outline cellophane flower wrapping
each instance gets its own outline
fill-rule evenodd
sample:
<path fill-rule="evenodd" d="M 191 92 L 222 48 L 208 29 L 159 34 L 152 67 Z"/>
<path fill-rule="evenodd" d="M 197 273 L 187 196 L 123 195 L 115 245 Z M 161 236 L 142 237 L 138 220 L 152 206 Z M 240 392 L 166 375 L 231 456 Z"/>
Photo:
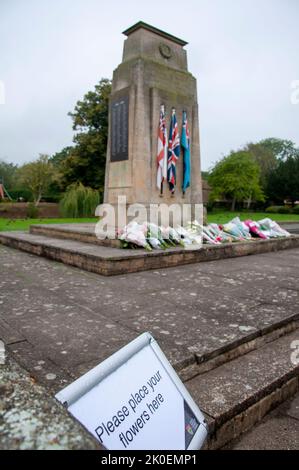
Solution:
<path fill-rule="evenodd" d="M 189 247 L 192 245 L 210 244 L 217 245 L 234 242 L 248 240 L 254 241 L 257 238 L 264 239 L 280 237 L 287 237 L 292 236 L 276 222 L 269 218 L 263 219 L 257 222 L 251 220 L 241 221 L 239 217 L 236 217 L 222 226 L 214 223 L 203 226 L 196 221 L 188 222 L 185 227 L 180 226 L 174 227 L 160 227 L 152 223 L 146 223 L 140 224 L 135 221 L 131 222 L 118 233 L 118 238 L 122 243 L 124 248 L 142 247 L 148 250 L 157 249 L 164 249 L 178 246 Z"/>

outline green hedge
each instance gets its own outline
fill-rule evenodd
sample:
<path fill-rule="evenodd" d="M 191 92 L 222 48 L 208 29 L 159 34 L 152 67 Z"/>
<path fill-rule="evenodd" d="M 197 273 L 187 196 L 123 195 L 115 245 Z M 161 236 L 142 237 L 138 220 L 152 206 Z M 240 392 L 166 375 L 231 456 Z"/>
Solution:
<path fill-rule="evenodd" d="M 18 201 L 19 198 L 22 197 L 24 201 L 25 202 L 32 201 L 32 195 L 30 191 L 26 189 L 22 189 L 18 190 L 13 190 L 9 191 L 9 194 L 13 201 Z"/>
<path fill-rule="evenodd" d="M 270 206 L 264 211 L 267 213 L 273 214 L 271 213 L 287 214 L 292 213 L 292 209 L 286 206 Z"/>

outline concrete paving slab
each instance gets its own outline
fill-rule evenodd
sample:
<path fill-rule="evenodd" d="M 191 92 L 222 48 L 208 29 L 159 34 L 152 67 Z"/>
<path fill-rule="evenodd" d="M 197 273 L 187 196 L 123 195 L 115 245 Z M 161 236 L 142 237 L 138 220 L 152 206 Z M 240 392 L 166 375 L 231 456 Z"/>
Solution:
<path fill-rule="evenodd" d="M 292 411 L 293 410 L 299 410 L 299 394 L 281 405 L 264 418 L 260 424 L 250 431 L 246 433 L 238 440 L 226 446 L 225 449 L 232 450 L 299 450 L 299 413 L 295 411 L 295 416 L 293 416 Z"/>
<path fill-rule="evenodd" d="M 81 364 L 102 360 L 142 332 L 149 331 L 155 336 L 174 364 L 179 368 L 196 360 L 201 362 L 205 359 L 256 337 L 268 329 L 297 318 L 298 310 L 291 297 L 290 305 L 286 307 L 273 301 L 277 295 L 276 271 L 272 272 L 274 279 L 269 280 L 264 276 L 249 276 L 248 287 L 244 273 L 244 261 L 239 258 L 218 262 L 219 268 L 216 275 L 214 263 L 202 263 L 203 272 L 195 265 L 124 275 L 108 278 L 4 247 L 0 247 L 2 263 L 5 274 L 1 279 L 0 302 L 3 302 L 2 319 L 23 338 L 36 345 L 56 363 L 76 370 Z M 256 298 L 255 291 L 266 292 L 264 297 Z M 258 256 L 247 258 L 254 264 L 258 262 Z M 269 303 L 265 304 L 265 296 L 269 296 Z M 232 277 L 227 277 L 228 266 Z M 248 289 L 254 291 L 249 296 Z M 274 259 L 278 254 L 271 254 Z"/>
<path fill-rule="evenodd" d="M 286 413 L 288 416 L 297 420 L 299 426 L 299 393 L 294 399 L 289 402 L 290 406 L 289 407 L 286 411 Z M 297 443 L 299 448 L 299 431 L 297 436 L 298 438 L 298 439 Z"/>
<path fill-rule="evenodd" d="M 60 367 L 51 360 L 47 354 L 45 354 L 27 341 L 22 342 L 10 345 L 6 345 L 7 350 L 17 362 L 19 364 L 30 373 L 30 376 L 36 381 L 46 386 L 54 394 L 61 389 L 73 381 L 73 376 Z"/>
<path fill-rule="evenodd" d="M 287 417 L 282 417 L 280 418 L 271 418 L 267 419 L 245 436 L 241 438 L 240 442 L 228 447 L 228 449 L 237 450 L 299 450 L 299 421 L 295 421 Z"/>
<path fill-rule="evenodd" d="M 0 319 L 2 330 L 12 342 L 7 348 L 38 382 L 46 384 L 53 394 L 97 364 L 142 332 L 148 330 L 156 337 L 167 356 L 181 373 L 185 380 L 197 374 L 197 362 L 201 363 L 235 347 L 260 338 L 262 334 L 292 323 L 298 316 L 298 307 L 289 291 L 297 293 L 298 289 L 278 284 L 282 276 L 286 284 L 290 275 L 291 282 L 295 281 L 297 270 L 291 257 L 281 265 L 276 252 L 267 258 L 267 277 L 259 266 L 260 256 L 241 258 L 218 261 L 218 270 L 213 262 L 155 270 L 110 278 L 88 272 L 6 247 L 0 246 L 0 256 L 2 271 L 0 283 Z M 213 428 L 219 427 L 220 423 L 273 389 L 278 384 L 293 377 L 294 371 L 287 363 L 290 357 L 289 346 L 281 340 L 290 341 L 291 336 L 287 335 L 268 345 L 267 353 L 260 355 L 264 347 L 192 379 L 188 384 L 198 382 L 192 394 L 210 418 Z M 287 291 L 290 300 L 284 303 L 279 300 L 282 291 Z"/>

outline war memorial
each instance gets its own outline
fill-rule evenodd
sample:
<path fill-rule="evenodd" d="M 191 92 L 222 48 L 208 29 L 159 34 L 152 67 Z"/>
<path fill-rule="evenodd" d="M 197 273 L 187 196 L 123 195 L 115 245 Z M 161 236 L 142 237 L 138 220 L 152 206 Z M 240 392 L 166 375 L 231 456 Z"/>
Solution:
<path fill-rule="evenodd" d="M 0 232 L 0 251 L 5 275 L 1 280 L 1 289 L 10 286 L 9 294 L 3 296 L 4 314 L 0 321 L 0 336 L 9 354 L 9 365 L 22 383 L 13 396 L 9 385 L 5 389 L 3 406 L 28 407 L 33 432 L 29 443 L 24 431 L 8 423 L 2 446 L 8 448 L 34 448 L 99 449 L 99 443 L 80 427 L 53 398 L 55 394 L 144 332 L 150 330 L 204 415 L 209 427 L 207 449 L 218 449 L 234 441 L 258 423 L 274 408 L 296 394 L 299 388 L 299 363 L 291 359 L 292 347 L 298 339 L 298 281 L 299 237 L 295 235 L 289 237 L 200 246 L 175 246 L 162 250 L 121 250 L 119 238 L 97 236 L 96 224 L 31 225 L 29 232 Z M 202 212 L 202 188 L 200 164 L 199 117 L 196 80 L 188 70 L 186 42 L 143 22 L 126 29 L 122 62 L 114 71 L 110 107 L 104 203 L 97 213 L 103 218 L 111 207 L 115 215 L 113 231 L 117 233 L 139 212 L 139 223 L 143 223 L 158 206 L 188 208 L 191 219 Z M 185 159 L 184 149 L 175 145 L 177 130 L 181 135 L 187 128 L 188 122 L 189 162 Z M 173 136 L 172 158 L 166 162 L 169 139 Z M 2 382 L 11 380 L 11 372 L 2 368 Z M 32 398 L 44 394 L 49 398 L 39 405 Z M 99 435 L 110 431 L 104 422 L 99 428 Z M 179 214 L 181 224 L 185 223 L 183 209 Z M 157 407 L 163 402 L 157 394 Z M 158 224 L 163 223 L 159 212 Z M 120 415 L 125 418 L 127 408 Z"/>

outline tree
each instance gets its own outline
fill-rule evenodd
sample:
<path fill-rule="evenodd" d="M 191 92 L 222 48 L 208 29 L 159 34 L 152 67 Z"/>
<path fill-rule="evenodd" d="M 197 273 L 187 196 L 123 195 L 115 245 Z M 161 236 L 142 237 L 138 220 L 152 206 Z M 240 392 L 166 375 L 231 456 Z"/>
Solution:
<path fill-rule="evenodd" d="M 285 159 L 296 154 L 298 150 L 293 142 L 289 140 L 280 139 L 276 138 L 269 138 L 263 140 L 259 142 L 259 144 L 272 153 L 273 156 L 278 159 Z"/>
<path fill-rule="evenodd" d="M 16 176 L 17 168 L 17 166 L 11 163 L 8 163 L 3 160 L 0 160 L 0 183 L 4 184 L 5 188 L 9 191 L 9 190 L 14 189 Z"/>
<path fill-rule="evenodd" d="M 271 200 L 274 201 L 281 200 L 281 192 L 279 197 L 274 197 L 274 190 L 273 186 L 275 178 L 275 171 L 280 164 L 280 161 L 286 160 L 290 157 L 294 157 L 298 152 L 298 150 L 293 142 L 288 140 L 275 138 L 267 138 L 255 143 L 250 143 L 245 146 L 244 150 L 250 153 L 255 161 L 258 163 L 260 170 L 260 183 L 267 200 Z M 285 196 L 288 193 L 287 188 L 287 181 L 284 191 Z M 271 174 L 271 183 L 269 179 Z M 279 186 L 279 182 L 277 182 L 277 187 Z"/>
<path fill-rule="evenodd" d="M 108 116 L 109 98 L 111 91 L 111 81 L 107 79 L 102 79 L 99 84 L 95 86 L 95 90 L 87 93 L 84 97 L 82 101 L 78 101 L 73 112 L 68 114 L 72 117 L 73 123 L 73 130 L 77 132 L 74 137 L 74 147 L 69 147 L 53 157 L 55 161 L 60 160 L 59 168 L 61 175 L 61 185 L 64 190 L 69 184 L 80 182 L 85 186 L 103 191 L 105 174 L 106 154 L 108 130 Z"/>
<path fill-rule="evenodd" d="M 220 198 L 224 196 L 233 200 L 232 201 L 231 210 L 234 211 L 236 203 L 246 200 L 252 200 L 261 201 L 265 199 L 260 184 L 260 172 L 258 164 L 254 160 L 252 156 L 248 152 L 242 151 L 237 152 L 232 152 L 217 163 L 211 171 L 208 181 L 212 188 L 210 198 L 213 200 Z"/>
<path fill-rule="evenodd" d="M 273 150 L 270 145 L 265 144 L 266 140 L 256 143 L 250 143 L 245 146 L 244 151 L 248 152 L 252 156 L 254 160 L 258 165 L 260 169 L 260 183 L 263 190 L 265 191 L 267 184 L 267 180 L 270 172 L 276 168 L 278 163 L 277 156 Z"/>
<path fill-rule="evenodd" d="M 277 168 L 273 170 L 270 174 L 268 179 L 267 192 L 269 196 L 273 201 L 281 203 L 285 201 L 285 200 L 289 200 L 292 204 L 294 206 L 295 201 L 299 200 L 299 148 L 296 154 L 288 156 L 286 159 L 281 159 L 278 164 Z"/>
<path fill-rule="evenodd" d="M 53 179 L 54 175 L 54 169 L 52 164 L 49 159 L 49 156 L 44 154 L 40 154 L 38 160 L 25 164 L 18 169 L 19 182 L 31 191 L 35 205 L 36 206 L 38 205 L 42 197 L 48 189 Z"/>
<path fill-rule="evenodd" d="M 202 179 L 207 181 L 209 176 L 209 172 L 207 171 L 201 171 L 201 175 Z"/>
<path fill-rule="evenodd" d="M 49 161 L 53 164 L 53 166 L 59 169 L 60 166 L 72 152 L 73 148 L 72 146 L 68 146 L 64 148 L 59 152 L 58 152 L 51 156 Z"/>

